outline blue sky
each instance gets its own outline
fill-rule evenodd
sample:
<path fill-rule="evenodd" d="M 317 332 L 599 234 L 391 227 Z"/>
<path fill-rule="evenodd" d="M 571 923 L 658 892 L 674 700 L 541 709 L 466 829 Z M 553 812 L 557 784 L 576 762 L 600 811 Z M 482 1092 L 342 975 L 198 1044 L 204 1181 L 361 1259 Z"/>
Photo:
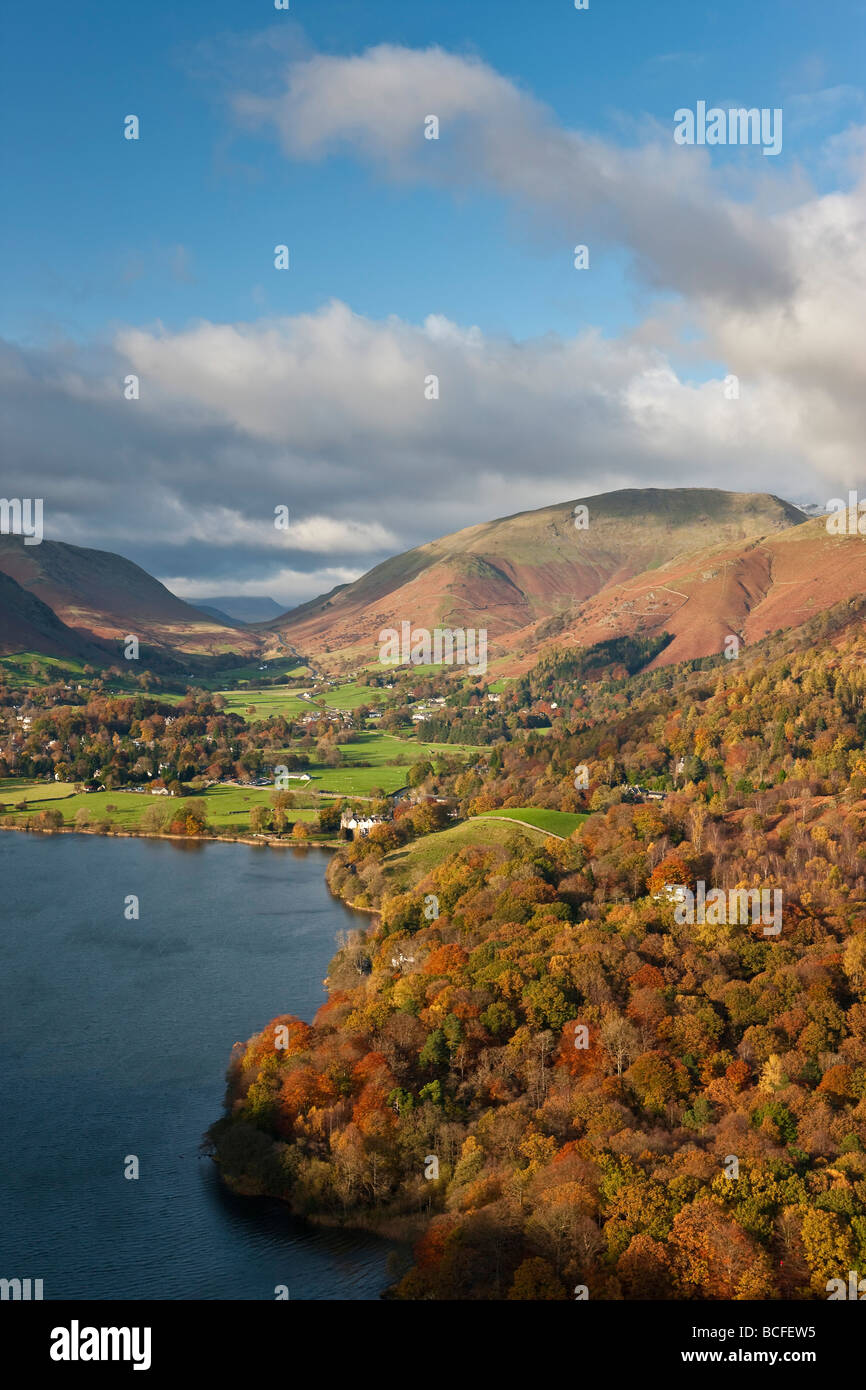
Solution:
<path fill-rule="evenodd" d="M 434 47 L 465 63 L 468 91 L 480 66 L 508 86 L 502 112 L 525 106 L 516 125 L 531 128 L 540 110 L 553 147 L 574 133 L 605 151 L 596 165 L 655 144 L 679 199 L 684 196 L 670 136 L 675 109 L 698 102 L 784 108 L 784 146 L 775 160 L 756 149 L 718 149 L 695 174 L 732 226 L 742 206 L 752 220 L 747 247 L 707 244 L 705 262 L 748 259 L 773 219 L 788 219 L 785 235 L 798 236 L 797 208 L 824 217 L 833 196 L 852 197 L 862 175 L 864 5 L 733 2 L 724 6 L 596 0 L 580 13 L 568 1 L 439 0 L 426 3 L 293 0 L 288 15 L 267 4 L 152 0 L 144 7 L 83 3 L 19 7 L 5 19 L 3 174 L 14 212 L 2 231 L 3 297 L 0 332 L 34 378 L 51 377 L 51 410 L 63 369 L 95 384 L 131 328 L 182 336 L 198 321 L 241 326 L 322 313 L 336 299 L 369 325 L 395 318 L 418 329 L 433 314 L 498 344 L 603 339 L 620 360 L 638 345 L 648 356 L 630 382 L 598 381 L 584 407 L 591 417 L 602 393 L 605 414 L 624 393 L 633 399 L 669 368 L 683 387 L 730 371 L 735 268 L 703 285 L 700 261 L 680 278 L 657 246 L 668 216 L 671 240 L 703 235 L 659 203 L 653 247 L 641 244 L 639 208 L 620 210 L 614 227 L 597 193 L 570 222 L 550 184 L 536 201 L 529 171 L 514 183 L 487 159 L 499 118 L 491 97 L 471 174 L 459 169 L 463 124 L 445 121 L 442 138 L 388 165 L 390 154 L 354 133 L 350 102 L 336 143 L 313 132 L 303 153 L 276 132 L 287 73 L 317 57 L 356 58 L 381 45 L 423 54 Z M 61 490 L 55 508 L 58 531 L 91 544 L 97 533 L 184 586 L 207 582 L 207 527 L 185 536 L 175 516 L 170 534 L 108 532 Z M 329 446 L 313 441 L 305 456 L 291 441 L 286 484 L 300 516 L 328 516 L 384 529 L 381 550 L 425 538 L 423 525 L 368 497 L 312 497 L 294 483 Z M 604 462 L 565 485 L 565 460 L 544 471 L 543 501 L 589 489 L 589 483 L 638 480 L 633 419 L 621 468 L 613 464 L 617 441 L 598 447 Z M 364 560 L 344 548 L 293 553 L 288 571 L 355 573 L 379 557 L 374 530 Z M 224 548 L 213 581 L 223 592 L 234 574 L 266 591 L 274 560 L 256 563 L 249 542 L 239 538 L 234 571 Z M 474 486 L 426 524 L 466 524 L 498 511 L 495 487 Z M 832 455 L 839 479 L 852 471 L 834 434 L 799 457 L 791 475 L 806 492 Z M 407 437 L 406 449 L 423 479 L 454 446 L 443 437 L 425 460 Z M 191 389 L 180 431 L 190 431 L 215 401 Z M 238 112 L 243 93 L 272 104 L 254 129 Z M 592 273 L 575 273 L 570 251 L 577 240 L 591 243 Z M 771 232 L 750 272 L 757 284 L 771 273 Z M 273 246 L 288 243 L 293 269 L 282 276 L 273 271 Z M 241 407 L 223 426 L 238 449 L 247 424 Z M 162 410 L 161 431 L 130 470 L 140 484 L 169 412 Z M 197 480 L 204 464 L 189 436 L 180 452 Z M 141 117 L 141 141 L 122 139 L 122 119 L 131 112 Z M 647 482 L 681 481 L 682 468 L 662 462 Z M 218 505 L 250 520 L 254 511 L 223 491 Z M 110 455 L 110 430 L 103 419 L 86 427 Z M 497 474 L 496 455 L 476 460 L 475 480 Z M 57 449 L 51 437 L 33 444 L 30 465 Z M 726 475 L 707 442 L 706 467 L 723 487 Z M 748 362 L 756 383 L 785 364 Z M 277 579 L 284 598 L 309 596 L 304 585 Z M 762 487 L 780 463 L 769 438 Z M 671 451 L 693 449 L 691 420 Z M 792 312 L 797 275 L 779 294 Z M 251 469 L 277 467 L 253 449 Z M 393 496 L 394 475 L 383 470 L 381 492 Z M 525 465 L 515 497 L 532 492 Z M 665 446 L 650 440 L 648 469 Z M 737 313 L 757 312 L 745 291 Z M 533 158 L 543 158 L 543 141 L 532 136 Z M 134 448 L 115 439 L 115 459 Z M 754 448 L 751 421 L 741 447 Z M 474 121 L 471 95 L 462 117 Z"/>
<path fill-rule="evenodd" d="M 258 4 L 149 1 L 145 8 L 88 3 L 19 7 L 7 17 L 6 101 L 13 123 L 4 161 L 7 181 L 16 189 L 16 221 L 4 234 L 4 330 L 17 338 L 38 337 L 58 322 L 72 336 L 87 335 L 114 319 L 181 324 L 193 315 L 231 319 L 311 308 L 332 295 L 375 317 L 393 313 L 418 321 L 431 311 L 519 336 L 572 329 L 587 320 L 615 330 L 634 317 L 636 292 L 615 249 L 598 248 L 594 276 L 575 280 L 564 244 L 524 226 L 504 226 L 501 200 L 483 195 L 458 200 L 431 190 L 383 189 L 380 179 L 353 160 L 288 164 L 275 156 L 272 142 L 238 131 L 225 109 L 216 73 L 232 71 L 232 54 L 242 80 L 260 66 L 273 73 L 280 51 L 243 56 L 256 32 L 293 45 L 347 55 L 382 42 L 476 53 L 549 104 L 565 125 L 630 143 L 639 137 L 643 114 L 670 123 L 675 109 L 703 98 L 774 107 L 811 90 L 860 86 L 865 46 L 850 41 L 864 21 L 862 3 L 827 7 L 808 2 L 710 5 L 597 1 L 578 13 L 564 0 L 528 4 L 481 0 L 418 4 L 295 1 L 289 14 Z M 814 157 L 829 123 L 820 121 L 787 137 L 772 178 Z M 274 240 L 291 242 L 296 273 L 278 291 L 257 298 Z M 136 145 L 120 140 L 121 119 L 129 111 L 141 115 L 143 139 Z"/>

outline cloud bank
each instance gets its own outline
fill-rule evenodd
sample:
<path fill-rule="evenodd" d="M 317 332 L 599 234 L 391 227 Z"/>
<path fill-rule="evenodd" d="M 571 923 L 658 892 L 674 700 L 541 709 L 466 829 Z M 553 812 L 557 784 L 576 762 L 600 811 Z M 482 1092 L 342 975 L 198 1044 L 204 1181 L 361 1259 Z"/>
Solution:
<path fill-rule="evenodd" d="M 240 323 L 195 322 L 180 330 L 127 325 L 109 343 L 30 349 L 7 343 L 0 354 L 0 390 L 7 447 L 4 493 L 45 498 L 46 535 L 127 553 L 191 598 L 211 592 L 267 593 L 288 606 L 351 579 L 390 553 L 491 517 L 615 487 L 713 485 L 822 501 L 864 481 L 862 441 L 866 433 L 866 182 L 862 131 L 845 133 L 846 189 L 821 196 L 800 183 L 764 185 L 749 203 L 732 197 L 705 151 L 675 146 L 668 131 L 630 149 L 562 128 L 548 109 L 482 62 L 431 49 L 417 52 L 383 45 L 357 57 L 306 56 L 289 67 L 276 94 L 234 98 L 239 120 L 273 130 L 291 159 L 320 160 L 347 149 L 388 178 L 457 190 L 486 186 L 572 243 L 596 235 L 624 245 L 645 282 L 666 292 L 640 324 L 618 339 L 593 331 L 514 342 L 432 314 L 421 323 L 364 317 L 336 300 L 311 313 Z M 132 372 L 140 379 L 140 400 L 123 400 L 123 379 Z M 424 141 L 424 118 L 439 116 L 441 142 Z M 274 527 L 274 508 L 289 507 L 289 530 Z"/>

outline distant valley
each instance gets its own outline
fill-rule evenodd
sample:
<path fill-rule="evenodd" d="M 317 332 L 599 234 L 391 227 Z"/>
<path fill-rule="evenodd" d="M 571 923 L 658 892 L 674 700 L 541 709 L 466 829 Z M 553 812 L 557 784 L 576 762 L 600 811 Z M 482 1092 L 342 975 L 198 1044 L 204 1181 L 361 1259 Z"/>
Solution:
<path fill-rule="evenodd" d="M 285 613 L 271 597 L 217 596 L 192 604 L 180 599 L 144 570 L 121 556 L 53 541 L 27 547 L 15 536 L 0 536 L 0 575 L 4 576 L 0 652 L 23 650 L 109 661 L 121 654 L 120 643 L 131 633 L 158 659 L 213 663 L 268 661 L 296 655 L 311 659 L 322 669 L 342 673 L 377 661 L 379 631 L 405 621 L 431 630 L 438 627 L 486 629 L 492 670 L 498 676 L 528 671 L 549 648 L 588 647 L 613 638 L 671 636 L 651 664 L 663 665 L 719 654 L 731 634 L 747 645 L 776 630 L 798 627 L 824 610 L 866 591 L 866 537 L 829 535 L 825 522 L 770 494 L 691 489 L 631 489 L 583 498 L 475 525 L 388 559 L 357 580 Z"/>

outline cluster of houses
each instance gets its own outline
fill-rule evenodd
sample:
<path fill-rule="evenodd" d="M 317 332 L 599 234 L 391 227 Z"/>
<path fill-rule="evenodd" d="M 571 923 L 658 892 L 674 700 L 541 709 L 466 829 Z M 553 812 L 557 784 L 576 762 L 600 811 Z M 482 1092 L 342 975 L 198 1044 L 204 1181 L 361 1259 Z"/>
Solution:
<path fill-rule="evenodd" d="M 652 897 L 655 902 L 664 900 L 667 904 L 674 905 L 685 903 L 687 890 L 685 885 L 665 884 L 663 892 L 654 893 Z"/>
<path fill-rule="evenodd" d="M 438 712 L 440 708 L 444 706 L 446 702 L 444 697 L 435 697 L 424 701 L 420 701 L 413 707 L 411 716 L 413 724 L 423 722 Z"/>
<path fill-rule="evenodd" d="M 651 790 L 636 784 L 621 784 L 620 789 L 623 793 L 624 799 L 628 801 L 662 801 L 665 797 L 665 793 L 660 791 Z"/>
<path fill-rule="evenodd" d="M 340 828 L 347 840 L 366 836 L 375 826 L 385 823 L 386 817 L 360 812 L 344 811 L 341 816 Z"/>

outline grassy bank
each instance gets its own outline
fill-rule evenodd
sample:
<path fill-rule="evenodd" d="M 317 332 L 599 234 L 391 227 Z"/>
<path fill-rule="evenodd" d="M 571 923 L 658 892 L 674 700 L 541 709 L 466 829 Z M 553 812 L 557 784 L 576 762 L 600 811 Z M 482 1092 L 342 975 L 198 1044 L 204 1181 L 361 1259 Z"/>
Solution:
<path fill-rule="evenodd" d="M 482 814 L 481 819 L 512 820 L 567 839 L 587 818 L 586 814 L 565 812 L 554 809 L 531 807 L 521 808 L 502 808 Z"/>
<path fill-rule="evenodd" d="M 477 817 L 446 829 L 420 838 L 399 849 L 389 852 L 382 861 L 382 867 L 394 891 L 404 891 L 415 885 L 448 856 L 468 847 L 502 846 L 522 827 L 509 825 L 504 822 Z M 540 831 L 535 832 L 539 842 L 543 844 L 544 832 Z"/>

